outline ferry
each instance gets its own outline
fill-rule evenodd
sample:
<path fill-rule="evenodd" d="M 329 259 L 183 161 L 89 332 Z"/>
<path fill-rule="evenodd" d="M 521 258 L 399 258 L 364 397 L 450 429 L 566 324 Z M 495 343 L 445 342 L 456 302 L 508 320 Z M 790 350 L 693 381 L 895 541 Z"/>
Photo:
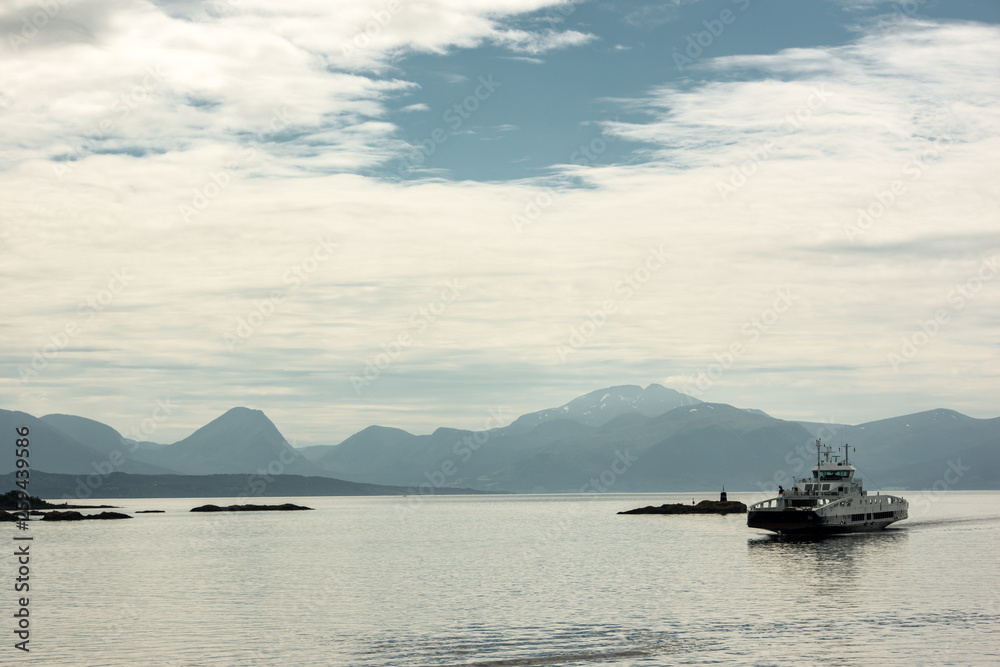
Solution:
<path fill-rule="evenodd" d="M 792 487 L 786 490 L 779 486 L 779 496 L 751 505 L 748 509 L 747 526 L 776 532 L 780 535 L 824 534 L 878 531 L 895 522 L 908 518 L 908 502 L 901 497 L 878 493 L 874 496 L 865 491 L 861 480 L 855 478 L 856 468 L 849 463 L 848 446 L 844 446 L 843 457 L 833 454 L 832 448 L 816 439 L 817 463 L 811 470 L 811 477 L 797 479 Z"/>

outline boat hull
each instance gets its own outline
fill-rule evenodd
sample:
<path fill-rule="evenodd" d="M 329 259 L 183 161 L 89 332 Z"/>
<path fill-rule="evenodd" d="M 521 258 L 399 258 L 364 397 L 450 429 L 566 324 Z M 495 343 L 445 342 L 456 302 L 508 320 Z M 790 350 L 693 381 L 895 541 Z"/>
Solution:
<path fill-rule="evenodd" d="M 900 519 L 895 517 L 880 520 L 852 521 L 841 515 L 826 517 L 814 511 L 791 509 L 779 510 L 775 509 L 755 510 L 751 509 L 748 513 L 747 527 L 767 530 L 786 535 L 829 534 L 878 531 Z"/>

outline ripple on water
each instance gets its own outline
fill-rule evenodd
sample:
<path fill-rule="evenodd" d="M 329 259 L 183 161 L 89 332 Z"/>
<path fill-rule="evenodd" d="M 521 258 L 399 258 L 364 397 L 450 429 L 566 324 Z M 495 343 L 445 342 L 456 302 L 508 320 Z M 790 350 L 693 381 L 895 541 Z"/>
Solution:
<path fill-rule="evenodd" d="M 575 625 L 550 628 L 531 627 L 513 628 L 471 628 L 451 634 L 381 637 L 365 642 L 365 647 L 358 650 L 359 664 L 382 665 L 415 665 L 461 667 L 525 667 L 551 665 L 579 664 L 661 656 L 689 650 L 691 643 L 679 640 L 673 633 L 631 630 L 616 626 Z"/>

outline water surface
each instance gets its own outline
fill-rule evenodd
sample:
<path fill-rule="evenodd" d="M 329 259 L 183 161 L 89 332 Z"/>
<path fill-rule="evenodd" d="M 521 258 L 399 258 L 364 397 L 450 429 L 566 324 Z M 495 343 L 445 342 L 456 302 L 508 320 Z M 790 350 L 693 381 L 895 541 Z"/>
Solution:
<path fill-rule="evenodd" d="M 918 499 L 910 492 L 912 518 L 882 533 L 839 536 L 817 541 L 781 541 L 745 526 L 745 516 L 618 516 L 617 511 L 666 502 L 687 502 L 716 494 L 653 494 L 528 496 L 268 498 L 266 503 L 295 502 L 317 508 L 311 512 L 191 514 L 189 508 L 219 499 L 134 499 L 99 501 L 134 510 L 165 509 L 164 514 L 138 514 L 131 521 L 32 524 L 31 651 L 29 659 L 9 645 L 0 647 L 1 663 L 61 665 L 411 665 L 460 666 L 734 664 L 1000 664 L 1000 492 L 941 492 Z M 7 623 L 12 631 L 16 594 L 4 583 Z M 13 557 L 3 558 L 3 579 L 14 581 Z M 730 499 L 756 502 L 762 495 L 730 493 Z"/>

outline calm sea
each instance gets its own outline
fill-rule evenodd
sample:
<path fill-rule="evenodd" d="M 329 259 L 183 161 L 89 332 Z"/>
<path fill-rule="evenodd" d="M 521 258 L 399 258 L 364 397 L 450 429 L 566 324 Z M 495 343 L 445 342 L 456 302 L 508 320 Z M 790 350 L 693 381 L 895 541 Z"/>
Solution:
<path fill-rule="evenodd" d="M 288 513 L 191 514 L 189 508 L 219 499 L 102 500 L 127 510 L 164 509 L 164 514 L 139 514 L 129 521 L 34 524 L 25 532 L 4 523 L 9 546 L 13 535 L 31 534 L 30 655 L 14 650 L 15 566 L 10 545 L 3 560 L 1 664 L 90 665 L 474 665 L 478 666 L 739 664 L 772 665 L 1000 664 L 1000 492 L 944 492 L 933 494 L 908 493 L 912 518 L 883 533 L 841 536 L 818 541 L 779 541 L 745 526 L 745 516 L 618 516 L 617 511 L 666 502 L 687 502 L 716 494 L 665 494 L 402 498 L 376 497 L 265 499 L 310 505 L 317 511 Z M 730 493 L 730 498 L 756 502 L 762 495 Z"/>

